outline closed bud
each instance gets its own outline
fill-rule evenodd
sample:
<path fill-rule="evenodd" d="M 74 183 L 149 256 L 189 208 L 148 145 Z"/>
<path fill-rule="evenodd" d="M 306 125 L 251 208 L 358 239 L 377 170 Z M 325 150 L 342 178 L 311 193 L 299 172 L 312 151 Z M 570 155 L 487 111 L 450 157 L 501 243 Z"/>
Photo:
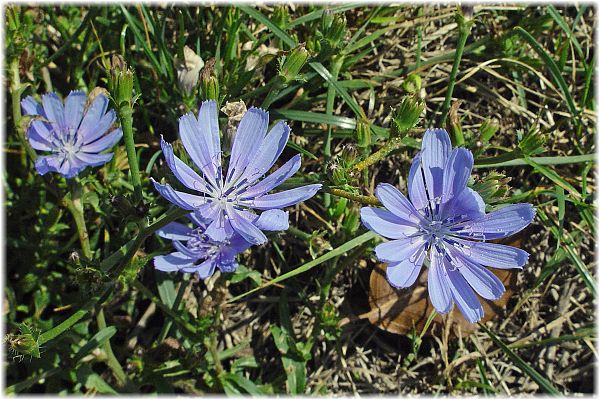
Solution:
<path fill-rule="evenodd" d="M 133 95 L 134 73 L 127 65 L 124 59 L 121 55 L 115 54 L 112 57 L 109 67 L 108 75 L 109 77 L 108 84 L 111 95 L 118 107 L 125 105 L 133 106 Z"/>
<path fill-rule="evenodd" d="M 407 76 L 407 77 L 402 84 L 402 87 L 407 93 L 412 94 L 416 94 L 420 93 L 422 85 L 422 81 L 419 75 L 414 73 L 411 74 Z"/>
<path fill-rule="evenodd" d="M 487 119 L 489 120 L 484 121 L 480 129 L 480 133 L 481 137 L 485 142 L 489 142 L 489 141 L 495 133 L 499 130 L 500 126 L 498 122 L 499 121 Z"/>
<path fill-rule="evenodd" d="M 357 121 L 356 133 L 357 135 L 357 146 L 363 148 L 368 147 L 371 143 L 371 133 L 370 126 L 368 121 L 364 119 L 361 119 Z"/>
<path fill-rule="evenodd" d="M 416 95 L 411 95 L 409 96 L 404 96 L 400 104 L 396 109 L 392 111 L 392 120 L 391 125 L 392 135 L 397 136 L 402 136 L 415 127 L 418 123 L 425 108 L 425 102 Z"/>
<path fill-rule="evenodd" d="M 347 144 L 343 147 L 340 158 L 346 168 L 350 167 L 354 164 L 356 160 L 358 155 L 358 151 L 355 145 L 353 144 Z"/>
<path fill-rule="evenodd" d="M 518 135 L 519 141 L 518 146 L 522 153 L 528 156 L 538 154 L 544 152 L 544 146 L 547 140 L 547 136 L 537 129 L 533 128 L 527 132 L 524 136 L 521 134 Z"/>
<path fill-rule="evenodd" d="M 276 25 L 282 28 L 286 26 L 290 18 L 289 17 L 289 13 L 287 7 L 283 5 L 278 5 L 280 6 L 276 6 L 273 13 L 272 20 Z"/>
<path fill-rule="evenodd" d="M 331 48 L 337 48 L 341 43 L 346 34 L 347 22 L 344 14 L 333 14 L 330 10 L 326 10 L 323 14 L 322 21 L 322 29 L 323 35 L 326 40 Z"/>
<path fill-rule="evenodd" d="M 284 83 L 288 83 L 297 79 L 299 75 L 301 70 L 304 66 L 310 57 L 309 53 L 306 49 L 304 44 L 300 44 L 294 49 L 293 49 L 289 55 L 285 57 L 279 75 L 283 79 Z"/>
<path fill-rule="evenodd" d="M 503 201 L 508 193 L 508 182 L 512 179 L 503 174 L 493 171 L 479 181 L 472 185 L 472 189 L 478 193 L 486 204 L 494 204 Z"/>
<path fill-rule="evenodd" d="M 347 177 L 346 170 L 340 166 L 341 165 L 335 162 L 331 162 L 328 168 L 328 174 L 331 181 L 335 186 L 341 186 L 346 184 L 348 180 Z"/>
<path fill-rule="evenodd" d="M 207 61 L 207 62 L 202 73 L 201 79 L 202 97 L 203 100 L 212 100 L 219 101 L 219 82 L 217 78 L 212 74 L 214 65 L 215 65 L 216 61 L 213 57 Z"/>

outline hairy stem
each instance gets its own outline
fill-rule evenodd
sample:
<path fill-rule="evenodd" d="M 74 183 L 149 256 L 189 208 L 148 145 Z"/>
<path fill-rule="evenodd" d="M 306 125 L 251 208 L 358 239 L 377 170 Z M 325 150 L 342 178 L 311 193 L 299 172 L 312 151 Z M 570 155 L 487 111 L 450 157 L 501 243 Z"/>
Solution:
<path fill-rule="evenodd" d="M 333 195 L 346 198 L 350 200 L 364 204 L 376 206 L 380 206 L 381 204 L 377 198 L 373 196 L 360 195 L 345 191 L 341 189 L 326 187 L 325 185 L 322 190 Z"/>
<path fill-rule="evenodd" d="M 135 206 L 139 205 L 142 200 L 142 196 L 141 179 L 139 169 L 139 165 L 135 148 L 135 143 L 133 133 L 133 120 L 132 116 L 133 112 L 132 105 L 128 104 L 121 105 L 118 110 L 122 128 L 131 176 L 132 183 L 134 188 L 133 202 Z"/>
<path fill-rule="evenodd" d="M 357 173 L 378 162 L 385 158 L 389 153 L 398 149 L 403 145 L 401 137 L 395 137 L 390 140 L 382 147 L 377 151 L 368 156 L 367 158 L 359 162 L 352 167 L 351 172 Z"/>

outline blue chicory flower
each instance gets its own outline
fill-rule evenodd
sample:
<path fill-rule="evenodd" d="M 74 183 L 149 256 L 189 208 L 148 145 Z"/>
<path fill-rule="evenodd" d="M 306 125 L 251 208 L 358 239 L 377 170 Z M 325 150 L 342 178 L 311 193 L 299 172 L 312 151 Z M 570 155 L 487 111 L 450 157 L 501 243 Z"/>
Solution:
<path fill-rule="evenodd" d="M 505 290 L 501 281 L 485 267 L 502 268 L 520 268 L 527 263 L 529 254 L 521 249 L 485 241 L 500 239 L 519 232 L 532 222 L 536 210 L 529 204 L 512 204 L 486 214 L 484 202 L 479 194 L 466 186 L 473 166 L 473 155 L 469 150 L 462 148 L 452 148 L 448 134 L 444 129 L 430 129 L 425 132 L 420 153 L 414 158 L 408 177 L 408 188 L 410 201 L 397 189 L 389 184 L 379 184 L 375 194 L 385 208 L 365 207 L 361 209 L 361 221 L 371 230 L 391 240 L 376 247 L 375 251 L 378 259 L 388 263 L 387 278 L 391 285 L 397 288 L 409 287 L 416 281 L 425 258 L 429 259 L 428 292 L 433 305 L 440 314 L 448 313 L 454 302 L 468 321 L 474 323 L 483 317 L 483 309 L 474 291 L 485 299 L 494 300 L 500 298 Z"/>
<path fill-rule="evenodd" d="M 155 257 L 154 262 L 155 268 L 160 271 L 169 272 L 179 271 L 189 273 L 197 273 L 200 278 L 205 279 L 211 276 L 217 268 L 223 272 L 234 272 L 238 266 L 236 256 L 250 247 L 250 243 L 230 228 L 226 229 L 226 236 L 221 240 L 215 240 L 206 234 L 207 223 L 191 212 L 187 217 L 195 227 L 191 228 L 183 224 L 176 222 L 170 223 L 156 232 L 160 236 L 172 240 L 173 245 L 177 251 L 169 254 Z"/>
<path fill-rule="evenodd" d="M 29 96 L 22 100 L 21 104 L 24 114 L 37 117 L 31 121 L 27 131 L 28 140 L 32 147 L 37 150 L 51 152 L 51 154 L 40 156 L 36 159 L 35 168 L 40 175 L 44 175 L 49 172 L 57 172 L 68 178 L 73 178 L 88 166 L 100 166 L 112 159 L 113 153 L 101 153 L 113 147 L 122 137 L 121 127 L 110 131 L 116 119 L 114 110 L 107 110 L 108 102 L 107 96 L 102 95 L 97 96 L 86 110 L 86 95 L 81 91 L 71 91 L 64 102 L 54 93 L 49 93 L 42 96 L 42 104 L 38 103 L 33 97 Z"/>
<path fill-rule="evenodd" d="M 256 108 L 250 108 L 240 121 L 232 148 L 227 174 L 223 177 L 222 168 L 217 106 L 215 101 L 206 101 L 202 103 L 197 119 L 191 112 L 179 119 L 179 130 L 182 143 L 192 160 L 202 172 L 201 176 L 175 156 L 171 145 L 161 139 L 161 146 L 167 163 L 176 178 L 186 187 L 201 194 L 196 195 L 174 190 L 168 183 L 164 185 L 152 180 L 157 191 L 167 200 L 181 208 L 195 212 L 211 222 L 205 233 L 217 241 L 225 238 L 228 226 L 252 244 L 263 244 L 267 240 L 262 230 L 275 231 L 288 229 L 288 213 L 280 209 L 311 198 L 320 188 L 321 184 L 312 184 L 271 194 L 267 194 L 297 172 L 300 167 L 300 155 L 295 156 L 263 180 L 258 180 L 269 171 L 282 152 L 289 138 L 290 128 L 281 120 L 267 133 L 269 117 L 266 111 Z M 258 216 L 253 210 L 263 210 Z"/>

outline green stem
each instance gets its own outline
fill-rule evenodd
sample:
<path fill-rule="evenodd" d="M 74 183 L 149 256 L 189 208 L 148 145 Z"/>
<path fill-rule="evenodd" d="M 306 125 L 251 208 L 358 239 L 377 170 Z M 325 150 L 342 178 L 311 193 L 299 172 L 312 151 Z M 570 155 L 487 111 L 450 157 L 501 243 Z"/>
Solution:
<path fill-rule="evenodd" d="M 332 125 L 329 125 L 328 127 L 324 145 L 324 160 L 326 165 L 330 162 L 331 158 Z M 328 115 L 332 115 L 336 91 L 334 85 L 329 85 L 327 93 L 326 114 Z M 344 60 L 344 56 L 334 56 L 331 68 L 332 79 L 337 80 L 340 71 Z M 324 193 L 324 205 L 327 209 L 331 202 L 331 197 L 329 193 Z"/>
<path fill-rule="evenodd" d="M 83 188 L 78 180 L 74 179 L 70 179 L 68 183 L 70 187 L 70 196 L 65 196 L 65 202 L 74 219 L 79 236 L 83 255 L 89 260 L 92 260 L 93 254 L 91 250 L 87 228 L 85 222 L 83 204 L 81 200 L 81 196 L 83 192 Z M 107 364 L 113 372 L 121 387 L 129 385 L 129 381 L 120 364 L 116 358 L 113 351 L 109 339 L 104 343 L 103 348 L 107 355 Z M 101 306 L 96 316 L 99 331 L 106 328 L 106 324 L 103 309 Z"/>
<path fill-rule="evenodd" d="M 274 101 L 281 91 L 285 86 L 283 79 L 278 75 L 273 78 L 274 82 L 271 86 L 270 90 L 267 95 L 261 106 L 263 109 L 267 110 Z"/>
<path fill-rule="evenodd" d="M 442 108 L 442 113 L 440 125 L 441 127 L 445 126 L 455 83 L 458 72 L 458 70 L 465 46 L 469 34 L 473 23 L 471 20 L 467 21 L 461 13 L 457 12 L 456 17 L 459 29 L 459 36 L 453 64 L 449 79 L 446 95 Z M 455 137 L 455 145 L 458 146 L 464 144 L 464 137 L 462 137 L 462 132 Z"/>
<path fill-rule="evenodd" d="M 361 203 L 376 206 L 380 206 L 381 204 L 377 198 L 373 196 L 368 196 L 360 195 L 345 191 L 341 189 L 327 187 L 323 186 L 322 190 L 333 195 L 349 199 L 350 200 Z"/>
<path fill-rule="evenodd" d="M 11 84 L 10 88 L 11 92 L 12 108 L 14 127 L 22 146 L 30 157 L 32 161 L 36 161 L 37 155 L 34 150 L 29 144 L 27 140 L 25 131 L 21 126 L 22 117 L 21 110 L 20 98 L 25 86 L 21 84 L 19 73 L 19 59 L 13 59 L 10 64 L 11 80 Z"/>
<path fill-rule="evenodd" d="M 378 162 L 384 158 L 390 153 L 398 149 L 403 145 L 401 137 L 395 137 L 390 140 L 382 147 L 376 152 L 371 154 L 365 159 L 359 162 L 352 167 L 351 173 L 357 173 Z"/>
<path fill-rule="evenodd" d="M 135 149 L 135 143 L 133 133 L 133 117 L 132 119 L 133 110 L 131 104 L 124 104 L 119 107 L 119 116 L 123 133 L 128 160 L 134 192 L 133 202 L 135 206 L 139 205 L 142 200 L 142 194 L 141 181 L 137 156 Z"/>

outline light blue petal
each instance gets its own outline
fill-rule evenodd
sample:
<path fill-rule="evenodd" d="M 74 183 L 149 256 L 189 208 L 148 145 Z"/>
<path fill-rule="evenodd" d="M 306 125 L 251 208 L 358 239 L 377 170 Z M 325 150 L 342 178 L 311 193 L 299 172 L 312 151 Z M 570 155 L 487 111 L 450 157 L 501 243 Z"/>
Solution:
<path fill-rule="evenodd" d="M 421 157 L 426 187 L 429 196 L 429 200 L 441 199 L 443 191 L 443 184 L 444 168 L 452 150 L 449 135 L 444 129 L 427 129 L 424 135 L 421 148 Z"/>
<path fill-rule="evenodd" d="M 452 228 L 453 233 L 468 239 L 494 240 L 506 237 L 516 233 L 520 231 L 530 224 L 535 216 L 535 210 L 531 204 L 524 203 L 518 204 L 511 204 L 487 214 L 478 219 L 457 224 Z"/>
<path fill-rule="evenodd" d="M 262 195 L 279 186 L 280 185 L 297 172 L 301 165 L 301 156 L 298 154 L 292 158 L 277 170 L 255 185 L 245 190 L 242 194 L 243 198 L 250 199 Z"/>
<path fill-rule="evenodd" d="M 501 269 L 522 268 L 528 261 L 529 254 L 524 250 L 510 246 L 499 244 L 483 242 L 476 242 L 453 238 L 452 241 L 457 243 L 456 249 L 461 252 L 464 257 L 476 263 L 489 267 Z"/>
<path fill-rule="evenodd" d="M 167 184 L 163 185 L 157 182 L 152 178 L 150 179 L 156 190 L 166 199 L 170 202 L 183 209 L 192 211 L 197 208 L 206 203 L 206 198 L 201 196 L 197 196 L 191 195 L 186 193 L 173 190 L 171 186 Z"/>
<path fill-rule="evenodd" d="M 398 262 L 413 257 L 413 260 L 416 256 L 415 255 L 421 251 L 421 248 L 424 248 L 426 243 L 422 235 L 416 237 L 404 238 L 382 243 L 375 247 L 375 252 L 378 259 L 384 262 Z"/>
<path fill-rule="evenodd" d="M 94 98 L 91 104 L 84 113 L 84 116 L 78 130 L 78 134 L 84 139 L 84 143 L 95 140 L 93 139 L 98 136 L 97 133 L 100 122 L 107 110 L 109 101 L 107 97 L 103 95 L 99 95 Z M 103 131 L 100 136 L 104 133 Z"/>
<path fill-rule="evenodd" d="M 64 132 L 66 127 L 65 117 L 63 104 L 59 97 L 54 93 L 49 93 L 42 96 L 42 101 L 45 113 L 52 126 L 60 132 Z"/>
<path fill-rule="evenodd" d="M 262 231 L 244 217 L 240 216 L 232 206 L 228 205 L 226 210 L 229 218 L 229 221 L 236 232 L 241 235 L 244 239 L 253 244 L 259 245 L 267 241 L 266 237 Z"/>
<path fill-rule="evenodd" d="M 257 152 L 266 134 L 268 125 L 269 117 L 268 112 L 257 108 L 251 107 L 243 116 L 237 129 L 231 153 L 230 162 L 226 182 L 228 183 L 236 180 L 244 172 L 250 161 L 255 158 Z"/>
<path fill-rule="evenodd" d="M 477 264 L 462 260 L 464 265 L 459 268 L 459 271 L 471 287 L 482 297 L 489 300 L 497 300 L 504 294 L 505 290 L 504 286 L 500 280 L 490 271 L 483 267 Z"/>
<path fill-rule="evenodd" d="M 451 310 L 453 304 L 451 291 L 448 282 L 449 279 L 443 261 L 443 256 L 434 248 L 431 252 L 430 264 L 428 272 L 428 292 L 432 304 L 438 313 L 445 314 Z"/>
<path fill-rule="evenodd" d="M 37 116 L 41 116 L 46 118 L 42 105 L 38 102 L 31 96 L 27 96 L 26 98 L 21 101 L 21 105 L 24 115 Z"/>
<path fill-rule="evenodd" d="M 175 176 L 182 184 L 191 189 L 205 193 L 212 193 L 212 191 L 205 179 L 199 175 L 191 168 L 174 155 L 172 146 L 163 139 L 161 134 L 161 147 L 167 164 Z"/>
<path fill-rule="evenodd" d="M 468 283 L 458 270 L 454 268 L 445 260 L 449 286 L 451 291 L 454 302 L 455 302 L 462 314 L 469 323 L 474 323 L 480 320 L 484 314 L 483 308 L 479 300 Z"/>
<path fill-rule="evenodd" d="M 309 199 L 313 197 L 317 191 L 321 188 L 322 184 L 313 184 L 291 189 L 276 193 L 261 196 L 249 202 L 254 209 L 264 210 L 287 207 Z"/>
<path fill-rule="evenodd" d="M 82 120 L 86 99 L 85 93 L 81 91 L 76 90 L 70 92 L 65 101 L 65 108 L 64 110 L 66 127 L 69 129 L 77 130 Z"/>
<path fill-rule="evenodd" d="M 116 120 L 116 115 L 115 111 L 111 109 L 98 120 L 96 125 L 92 127 L 87 128 L 83 131 L 85 134 L 82 133 L 82 128 L 79 129 L 78 134 L 78 141 L 85 145 L 92 143 L 105 135 L 105 133 L 109 131 L 115 122 Z M 85 122 L 85 116 L 84 119 Z M 83 121 L 82 124 L 83 127 Z"/>
<path fill-rule="evenodd" d="M 473 165 L 473 155 L 469 150 L 462 148 L 456 148 L 451 153 L 444 168 L 443 183 L 443 188 L 442 203 L 446 203 L 447 201 L 460 194 L 466 187 L 467 182 L 470 176 Z"/>
<path fill-rule="evenodd" d="M 212 163 L 215 167 L 215 175 L 217 181 L 221 180 L 219 173 L 221 166 L 221 149 L 219 129 L 217 103 L 213 100 L 210 100 L 202 102 L 198 116 L 198 125 L 200 129 L 200 136 L 205 138 L 209 151 L 209 157 Z"/>
<path fill-rule="evenodd" d="M 38 120 L 31 122 L 27 131 L 27 137 L 28 141 L 32 147 L 37 150 L 46 151 L 52 151 L 56 147 L 52 144 L 50 134 L 45 124 Z"/>
<path fill-rule="evenodd" d="M 179 119 L 179 133 L 184 147 L 193 161 L 199 168 L 210 183 L 216 186 L 217 161 L 211 158 L 211 150 L 212 142 L 209 144 L 210 137 L 204 135 L 208 127 L 201 128 L 199 123 L 192 113 L 187 113 Z"/>
<path fill-rule="evenodd" d="M 164 238 L 173 240 L 177 240 L 186 241 L 190 239 L 190 234 L 192 231 L 192 229 L 185 225 L 177 222 L 172 222 L 157 230 L 156 234 Z"/>
<path fill-rule="evenodd" d="M 360 212 L 361 214 L 361 221 L 368 229 L 384 237 L 392 239 L 403 239 L 416 233 L 420 230 L 417 225 L 402 219 L 384 209 L 371 207 L 363 207 Z"/>
<path fill-rule="evenodd" d="M 158 256 L 154 258 L 154 265 L 156 269 L 161 271 L 168 272 L 176 272 L 183 268 L 188 267 L 192 267 L 195 261 L 186 256 L 179 252 L 175 252 L 166 255 Z"/>
<path fill-rule="evenodd" d="M 425 247 L 421 246 L 414 253 L 404 260 L 398 262 L 390 263 L 387 268 L 386 273 L 388 281 L 393 287 L 400 288 L 405 288 L 413 285 L 419 275 L 426 254 Z"/>
<path fill-rule="evenodd" d="M 99 154 L 95 154 L 83 152 L 79 152 L 75 154 L 76 158 L 87 165 L 92 166 L 100 166 L 104 164 L 112 159 L 113 153 Z"/>
<path fill-rule="evenodd" d="M 398 189 L 391 185 L 386 183 L 382 183 L 377 186 L 376 191 L 376 195 L 383 205 L 387 209 L 401 219 L 414 223 L 418 223 L 424 220 L 412 204 Z"/>
<path fill-rule="evenodd" d="M 255 226 L 262 230 L 271 231 L 286 231 L 289 227 L 289 212 L 278 209 L 271 209 L 263 212 L 254 223 Z"/>
<path fill-rule="evenodd" d="M 121 128 L 117 128 L 110 133 L 101 137 L 97 140 L 93 142 L 83 145 L 81 149 L 82 151 L 90 153 L 99 153 L 103 151 L 111 148 L 119 142 L 122 137 L 123 133 Z"/>
<path fill-rule="evenodd" d="M 451 218 L 456 222 L 467 220 L 473 220 L 482 217 L 485 213 L 485 203 L 479 194 L 475 191 L 468 187 L 466 187 L 459 195 L 454 197 L 448 201 L 448 203 L 444 204 L 441 213 L 441 220 L 445 220 Z"/>
<path fill-rule="evenodd" d="M 190 267 L 184 267 L 181 272 L 197 273 L 200 278 L 204 280 L 212 276 L 215 270 L 216 264 L 214 259 L 210 258 L 198 265 L 194 265 Z"/>
<path fill-rule="evenodd" d="M 421 158 L 420 153 L 413 159 L 409 173 L 408 180 L 408 190 L 410 199 L 412 203 L 417 210 L 421 210 L 427 207 L 428 201 L 421 166 Z"/>
<path fill-rule="evenodd" d="M 249 162 L 240 179 L 240 182 L 246 182 L 249 184 L 256 181 L 266 173 L 274 164 L 285 147 L 289 137 L 290 129 L 286 122 L 280 121 L 272 128 L 263 140 L 256 154 Z"/>

